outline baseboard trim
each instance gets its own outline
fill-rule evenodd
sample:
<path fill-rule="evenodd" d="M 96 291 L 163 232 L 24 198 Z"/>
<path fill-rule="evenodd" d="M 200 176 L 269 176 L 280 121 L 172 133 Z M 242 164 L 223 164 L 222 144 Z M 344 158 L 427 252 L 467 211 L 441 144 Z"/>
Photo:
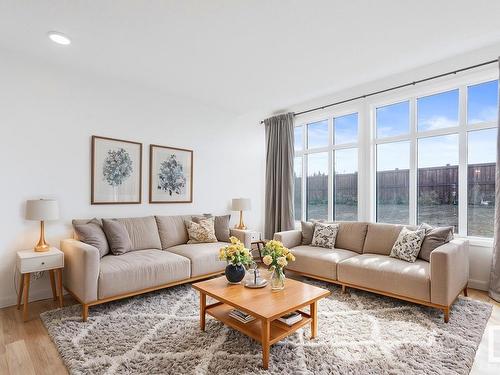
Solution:
<path fill-rule="evenodd" d="M 52 299 L 53 297 L 51 288 L 47 289 L 44 289 L 33 291 L 30 288 L 29 299 L 29 303 L 41 300 Z M 12 295 L 14 296 L 9 296 L 0 298 L 0 308 L 4 308 L 17 305 L 17 295 Z M 63 295 L 68 294 L 65 289 Z"/>
<path fill-rule="evenodd" d="M 476 289 L 484 291 L 487 291 L 489 286 L 489 282 L 484 280 L 470 279 L 469 278 L 468 286 L 469 288 Z"/>

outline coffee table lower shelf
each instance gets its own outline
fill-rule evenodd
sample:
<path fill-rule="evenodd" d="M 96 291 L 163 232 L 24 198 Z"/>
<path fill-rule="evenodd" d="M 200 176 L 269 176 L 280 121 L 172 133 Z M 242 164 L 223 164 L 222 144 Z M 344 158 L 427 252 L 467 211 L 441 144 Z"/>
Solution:
<path fill-rule="evenodd" d="M 250 337 L 262 344 L 262 320 L 258 318 L 250 322 L 246 323 L 241 322 L 229 315 L 230 311 L 235 308 L 225 303 L 219 304 L 218 303 L 206 307 L 206 313 L 230 327 L 237 330 Z M 270 322 L 270 327 L 269 344 L 271 345 L 286 337 L 307 324 L 311 323 L 312 319 L 308 313 L 299 310 L 303 317 L 302 320 L 290 326 L 282 322 L 275 320 Z"/>

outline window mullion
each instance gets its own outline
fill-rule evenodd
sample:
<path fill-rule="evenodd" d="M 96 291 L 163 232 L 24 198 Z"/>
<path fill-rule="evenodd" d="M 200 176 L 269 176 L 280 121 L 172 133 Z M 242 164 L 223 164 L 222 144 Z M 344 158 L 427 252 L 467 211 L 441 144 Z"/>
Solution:
<path fill-rule="evenodd" d="M 328 200 L 327 198 L 328 204 L 328 220 L 330 221 L 334 220 L 334 179 L 334 159 L 333 143 L 334 145 L 333 138 L 333 116 L 328 121 L 328 136 L 329 140 L 328 161 Z"/>
<path fill-rule="evenodd" d="M 418 190 L 417 186 L 418 180 L 417 137 L 416 138 L 417 131 L 416 98 L 412 98 L 410 101 L 410 159 L 409 182 L 409 224 L 414 225 L 418 224 L 417 215 L 417 210 Z"/>
<path fill-rule="evenodd" d="M 466 86 L 461 86 L 459 90 L 459 123 L 460 127 L 459 134 L 459 161 L 458 196 L 459 200 L 458 215 L 458 231 L 460 235 L 467 236 L 467 220 L 468 198 L 468 194 L 467 177 L 468 173 L 467 158 L 467 113 L 466 109 L 467 107 L 467 90 Z"/>

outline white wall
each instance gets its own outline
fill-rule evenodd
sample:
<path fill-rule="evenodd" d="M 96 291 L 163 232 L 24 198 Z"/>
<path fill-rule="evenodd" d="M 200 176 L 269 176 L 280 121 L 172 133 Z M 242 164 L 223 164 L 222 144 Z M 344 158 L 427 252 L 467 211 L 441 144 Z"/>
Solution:
<path fill-rule="evenodd" d="M 374 204 L 374 184 L 375 172 L 370 154 L 373 158 L 373 149 L 371 145 L 372 122 L 370 116 L 371 105 L 395 98 L 402 98 L 424 88 L 434 85 L 444 85 L 462 79 L 466 80 L 470 77 L 489 77 L 493 79 L 498 78 L 498 64 L 493 64 L 485 67 L 464 73 L 451 76 L 427 83 L 404 89 L 355 101 L 339 106 L 332 107 L 296 117 L 296 124 L 321 120 L 332 115 L 336 116 L 348 113 L 359 112 L 359 145 L 360 149 L 359 160 L 359 180 L 358 185 L 359 191 L 358 214 L 359 220 L 375 221 Z M 291 106 L 283 111 L 298 112 L 312 108 L 320 107 L 328 104 L 414 81 L 497 58 L 500 53 L 500 43 L 489 47 L 473 51 L 409 71 L 398 73 L 388 77 L 325 96 Z M 492 240 L 475 239 L 471 238 L 469 257 L 470 262 L 469 285 L 474 288 L 488 290 L 492 253 Z"/>
<path fill-rule="evenodd" d="M 46 232 L 49 243 L 58 246 L 60 239 L 71 235 L 71 219 L 93 217 L 119 217 L 161 214 L 202 213 L 211 212 L 217 214 L 229 212 L 230 198 L 242 196 L 252 198 L 253 209 L 245 215 L 248 226 L 259 230 L 263 229 L 264 161 L 264 128 L 257 125 L 259 117 L 236 118 L 232 115 L 177 97 L 127 83 L 67 70 L 3 50 L 0 54 L 0 168 L 1 174 L 0 195 L 1 199 L 0 232 L 0 307 L 15 304 L 15 291 L 13 282 L 16 250 L 31 248 L 36 243 L 39 232 L 39 223 L 23 220 L 25 200 L 46 197 L 59 199 L 62 220 L 47 223 Z M 90 206 L 90 135 L 98 135 L 143 142 L 143 204 Z M 148 185 L 149 147 L 150 143 L 194 149 L 194 200 L 192 204 L 147 204 Z M 47 298 L 51 293 L 46 275 L 41 279 L 32 281 L 31 299 Z M 236 219 L 237 213 L 233 213 L 233 223 Z"/>

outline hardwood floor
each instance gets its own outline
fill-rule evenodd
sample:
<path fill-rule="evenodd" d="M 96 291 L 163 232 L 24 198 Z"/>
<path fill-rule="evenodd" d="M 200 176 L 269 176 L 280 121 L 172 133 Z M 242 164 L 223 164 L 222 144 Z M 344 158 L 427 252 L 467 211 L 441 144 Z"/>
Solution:
<path fill-rule="evenodd" d="M 57 302 L 50 299 L 42 301 L 32 302 L 29 307 L 31 319 L 27 322 L 23 323 L 22 312 L 14 306 L 0 309 L 0 374 L 13 374 L 20 375 L 43 374 L 52 375 L 67 374 L 67 371 L 57 351 L 39 317 L 41 312 L 57 308 Z M 493 311 L 476 355 L 471 374 L 478 375 L 493 374 L 498 375 L 500 371 L 500 363 L 491 363 L 488 359 L 488 352 L 489 328 L 495 326 L 500 328 L 500 304 L 489 298 L 486 292 L 470 289 L 468 297 L 493 304 Z M 66 295 L 64 303 L 66 307 L 77 302 L 72 297 Z"/>

